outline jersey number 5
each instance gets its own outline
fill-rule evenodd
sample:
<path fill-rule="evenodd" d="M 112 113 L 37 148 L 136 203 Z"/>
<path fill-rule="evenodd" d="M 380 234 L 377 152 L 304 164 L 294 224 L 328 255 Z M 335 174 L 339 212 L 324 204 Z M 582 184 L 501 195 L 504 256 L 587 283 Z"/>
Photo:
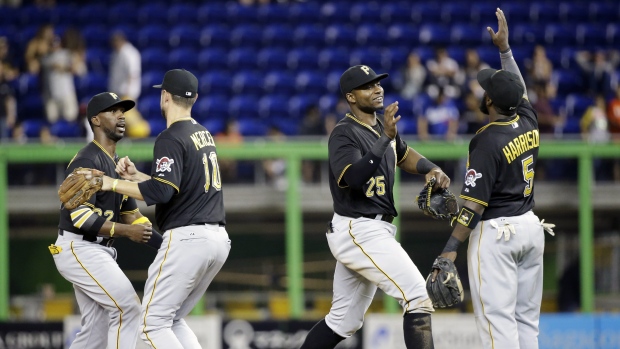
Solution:
<path fill-rule="evenodd" d="M 370 197 L 374 196 L 375 190 L 374 190 L 376 185 L 376 193 L 381 196 L 385 194 L 385 189 L 384 176 L 379 176 L 375 177 L 371 177 L 369 181 L 367 182 L 369 185 L 367 190 L 366 191 L 366 197 Z"/>
<path fill-rule="evenodd" d="M 210 187 L 213 186 L 214 189 L 218 191 L 221 190 L 221 182 L 220 171 L 217 159 L 217 156 L 215 152 L 210 152 L 209 156 L 205 153 L 203 153 L 203 161 L 205 172 L 205 176 L 206 180 L 204 188 L 205 188 L 205 193 L 208 193 Z M 211 175 L 210 176 L 209 163 L 210 161 L 212 169 Z"/>
<path fill-rule="evenodd" d="M 522 160 L 522 168 L 524 181 L 527 183 L 523 193 L 524 197 L 527 197 L 531 195 L 533 187 L 533 181 L 535 172 L 532 167 L 533 163 L 533 155 L 531 155 L 526 158 Z"/>

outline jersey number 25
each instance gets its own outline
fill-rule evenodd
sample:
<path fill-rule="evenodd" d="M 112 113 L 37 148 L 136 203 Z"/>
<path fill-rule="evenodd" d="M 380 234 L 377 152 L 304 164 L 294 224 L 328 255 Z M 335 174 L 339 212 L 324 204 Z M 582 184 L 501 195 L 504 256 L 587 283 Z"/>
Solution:
<path fill-rule="evenodd" d="M 217 159 L 217 156 L 215 152 L 210 152 L 209 156 L 205 153 L 203 153 L 203 161 L 205 172 L 205 193 L 209 193 L 208 192 L 211 186 L 217 191 L 221 190 L 221 182 L 220 171 Z M 209 161 L 211 164 L 212 170 L 210 175 L 209 165 Z"/>

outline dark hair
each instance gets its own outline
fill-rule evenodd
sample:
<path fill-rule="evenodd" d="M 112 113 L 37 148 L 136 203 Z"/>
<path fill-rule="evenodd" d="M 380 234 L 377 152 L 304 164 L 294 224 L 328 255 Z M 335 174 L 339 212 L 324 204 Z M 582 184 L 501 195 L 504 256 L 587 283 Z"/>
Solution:
<path fill-rule="evenodd" d="M 493 106 L 498 114 L 506 116 L 511 116 L 515 115 L 516 112 L 515 111 L 511 111 L 500 108 L 494 105 Z"/>
<path fill-rule="evenodd" d="M 194 104 L 196 100 L 195 96 L 192 98 L 188 98 L 171 94 L 172 99 L 173 103 L 177 105 L 186 109 L 187 109 L 191 108 Z"/>

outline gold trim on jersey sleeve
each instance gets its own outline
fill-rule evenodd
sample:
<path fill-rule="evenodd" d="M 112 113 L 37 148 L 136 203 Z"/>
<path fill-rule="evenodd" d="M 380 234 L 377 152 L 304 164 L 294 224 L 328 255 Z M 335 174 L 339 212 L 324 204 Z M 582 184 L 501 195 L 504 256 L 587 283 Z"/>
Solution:
<path fill-rule="evenodd" d="M 122 215 L 126 215 L 136 213 L 139 211 L 139 208 L 136 208 L 136 209 L 129 211 L 121 211 L 120 213 L 121 217 Z"/>
<path fill-rule="evenodd" d="M 380 134 L 376 131 L 369 125 L 359 120 L 351 114 L 347 112 L 346 116 L 350 118 L 359 124 L 363 126 L 371 131 L 376 135 L 380 138 Z"/>
<path fill-rule="evenodd" d="M 151 177 L 154 179 L 161 182 L 169 185 L 173 187 L 177 192 L 178 193 L 180 192 L 179 188 L 173 183 L 169 181 L 156 177 Z"/>
<path fill-rule="evenodd" d="M 488 207 L 488 203 L 485 202 L 468 196 L 462 195 L 460 195 L 460 198 L 477 203 L 486 207 Z"/>
<path fill-rule="evenodd" d="M 342 171 L 337 181 L 337 184 L 339 188 L 347 188 L 348 186 L 349 185 L 343 186 L 341 186 L 340 183 L 343 177 L 345 172 L 352 164 L 348 164 Z"/>
<path fill-rule="evenodd" d="M 502 122 L 492 122 L 480 128 L 476 133 L 477 134 L 481 133 L 482 132 L 487 128 L 490 126 L 495 125 L 502 126 L 509 125 L 513 124 L 519 120 L 519 115 L 517 115 L 513 120 Z"/>
<path fill-rule="evenodd" d="M 76 260 L 82 268 L 95 282 L 104 292 L 112 301 L 116 307 L 119 311 L 119 326 L 117 332 L 117 339 L 116 348 L 119 349 L 120 347 L 120 336 L 122 324 L 122 316 L 124 312 L 113 297 L 110 294 L 100 283 L 86 268 L 80 260 L 77 255 L 74 249 L 73 245 L 74 241 L 71 241 L 70 246 L 73 254 Z"/>
<path fill-rule="evenodd" d="M 409 155 L 409 150 L 412 148 L 408 147 L 407 148 L 406 153 L 404 155 L 402 159 L 397 162 L 397 165 L 399 165 L 403 162 L 404 162 L 408 155 Z"/>

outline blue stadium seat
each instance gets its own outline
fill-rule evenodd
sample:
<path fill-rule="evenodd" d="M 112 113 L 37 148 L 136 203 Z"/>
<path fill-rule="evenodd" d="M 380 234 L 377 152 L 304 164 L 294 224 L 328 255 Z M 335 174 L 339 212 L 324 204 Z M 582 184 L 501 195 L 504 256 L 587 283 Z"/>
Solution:
<path fill-rule="evenodd" d="M 415 23 L 424 24 L 428 23 L 431 24 L 436 24 L 441 22 L 441 8 L 438 3 L 426 2 L 416 2 L 409 10 L 412 19 Z"/>
<path fill-rule="evenodd" d="M 358 2 L 350 7 L 350 11 L 349 15 L 351 23 L 357 24 L 375 22 L 379 19 L 381 9 L 378 3 L 374 2 Z"/>
<path fill-rule="evenodd" d="M 110 6 L 107 10 L 107 22 L 109 25 L 132 24 L 138 23 L 138 17 L 139 11 L 136 5 L 132 3 L 120 3 Z M 101 17 L 101 13 L 97 15 Z"/>
<path fill-rule="evenodd" d="M 426 24 L 421 27 L 419 36 L 420 38 L 420 43 L 424 44 L 428 44 L 445 46 L 450 44 L 450 28 L 444 25 L 440 24 Z"/>
<path fill-rule="evenodd" d="M 480 46 L 476 48 L 479 55 L 481 61 L 485 62 L 491 66 L 497 68 L 501 67 L 501 60 L 499 55 L 498 50 L 495 46 L 483 45 L 485 46 Z"/>
<path fill-rule="evenodd" d="M 142 25 L 148 25 L 154 23 L 160 23 L 162 24 L 167 23 L 168 9 L 163 3 L 156 2 L 152 3 L 149 2 L 142 5 L 139 10 L 138 22 Z"/>
<path fill-rule="evenodd" d="M 336 113 L 336 107 L 340 99 L 340 94 L 331 93 L 321 96 L 318 102 L 318 104 L 321 115 L 326 115 L 330 113 Z"/>
<path fill-rule="evenodd" d="M 109 30 L 101 25 L 90 25 L 85 27 L 80 31 L 85 41 L 88 45 L 88 47 L 98 47 L 105 48 L 109 47 Z"/>
<path fill-rule="evenodd" d="M 435 57 L 435 49 L 429 46 L 418 46 L 413 50 L 420 58 L 424 65 L 428 60 L 436 58 Z M 403 62 L 403 66 L 405 63 L 407 62 Z M 495 51 L 497 51 L 496 48 Z"/>
<path fill-rule="evenodd" d="M 83 76 L 78 78 L 77 81 L 76 90 L 79 96 L 92 96 L 108 89 L 108 79 L 107 75 L 102 73 L 90 72 Z"/>
<path fill-rule="evenodd" d="M 287 136 L 295 136 L 299 134 L 300 120 L 284 117 L 273 117 L 275 118 L 270 118 L 269 123 L 270 127 L 275 128 L 279 130 Z"/>
<path fill-rule="evenodd" d="M 594 101 L 593 99 L 587 96 L 576 94 L 572 94 L 566 97 L 566 115 L 567 117 L 563 129 L 563 133 L 568 134 L 575 134 L 581 132 L 580 121 L 583 115 L 589 106 L 593 105 Z"/>
<path fill-rule="evenodd" d="M 167 12 L 168 25 L 193 24 L 198 24 L 198 9 L 191 2 L 186 4 L 171 4 Z"/>
<path fill-rule="evenodd" d="M 11 7 L 7 6 L 1 6 L 0 9 L 0 22 L 3 23 L 3 27 L 9 26 L 13 26 L 22 25 L 19 21 L 20 17 L 19 14 L 19 10 L 16 8 Z"/>
<path fill-rule="evenodd" d="M 242 47 L 231 50 L 228 55 L 228 59 L 229 69 L 233 71 L 256 69 L 258 68 L 258 62 L 257 53 L 255 49 Z"/>
<path fill-rule="evenodd" d="M 160 93 L 154 94 L 149 94 L 145 96 L 140 97 L 137 103 L 137 107 L 143 117 L 147 119 L 161 119 L 161 114 L 160 101 L 161 97 Z"/>
<path fill-rule="evenodd" d="M 511 28 L 510 31 L 511 38 L 514 37 L 514 42 L 517 44 L 536 44 L 544 42 L 545 36 L 545 26 L 537 24 L 518 24 L 514 26 L 514 29 Z"/>
<path fill-rule="evenodd" d="M 252 95 L 261 95 L 263 91 L 263 79 L 262 75 L 256 72 L 252 71 L 242 71 L 237 73 L 233 76 L 232 83 L 232 89 L 235 94 Z"/>
<path fill-rule="evenodd" d="M 36 119 L 41 120 L 45 120 L 46 114 L 44 108 L 42 99 L 39 93 L 34 94 L 29 94 L 21 97 L 17 105 L 19 120 Z"/>
<path fill-rule="evenodd" d="M 108 71 L 110 59 L 110 49 L 98 47 L 99 48 L 87 48 L 86 53 L 86 62 L 88 70 L 92 72 L 106 73 Z"/>
<path fill-rule="evenodd" d="M 409 55 L 412 50 L 409 46 L 397 46 L 391 47 L 391 46 L 386 48 L 383 52 L 383 60 L 384 68 L 391 69 L 398 69 L 405 66 Z"/>
<path fill-rule="evenodd" d="M 466 52 L 465 54 L 466 48 L 463 46 L 451 45 L 453 46 L 448 46 L 446 49 L 449 56 L 455 60 L 459 65 L 459 66 L 463 67 L 465 66 Z"/>
<path fill-rule="evenodd" d="M 289 69 L 296 70 L 309 70 L 318 68 L 318 52 L 315 48 L 301 47 L 301 45 L 289 51 L 287 59 L 287 64 Z"/>
<path fill-rule="evenodd" d="M 228 118 L 229 112 L 228 98 L 220 95 L 207 95 L 198 98 L 196 102 L 196 106 L 197 116 L 199 120 L 211 120 L 215 119 L 224 120 Z"/>
<path fill-rule="evenodd" d="M 456 24 L 452 26 L 450 35 L 452 44 L 467 45 L 482 45 L 483 36 L 490 36 L 486 30 L 486 28 L 482 29 L 479 25 L 467 24 Z"/>
<path fill-rule="evenodd" d="M 60 120 L 51 125 L 50 129 L 50 133 L 55 136 L 61 138 L 73 138 L 82 136 L 82 129 L 79 123 L 74 121 L 75 122 L 69 122 L 64 120 Z"/>
<path fill-rule="evenodd" d="M 258 137 L 267 135 L 268 127 L 264 122 L 258 120 L 252 119 L 239 119 L 238 124 L 239 131 L 243 136 L 250 137 Z"/>
<path fill-rule="evenodd" d="M 323 94 L 326 90 L 326 80 L 324 75 L 322 72 L 308 71 L 298 73 L 295 81 L 296 89 L 297 93 Z"/>
<path fill-rule="evenodd" d="M 237 95 L 230 99 L 229 106 L 229 117 L 233 118 L 237 120 L 250 119 L 258 119 L 260 115 L 259 116 L 258 98 L 254 96 L 248 95 Z"/>
<path fill-rule="evenodd" d="M 147 120 L 149 124 L 150 130 L 150 137 L 156 137 L 167 128 L 166 120 L 160 117 L 161 118 L 152 118 Z"/>
<path fill-rule="evenodd" d="M 609 44 L 613 47 L 617 47 L 620 46 L 620 24 L 616 23 L 609 23 L 607 27 L 607 36 Z"/>
<path fill-rule="evenodd" d="M 417 46 L 420 42 L 420 31 L 418 27 L 413 25 L 407 24 L 393 24 L 388 28 L 387 35 L 387 41 L 390 46 L 401 45 L 413 47 Z"/>
<path fill-rule="evenodd" d="M 27 119 L 29 120 L 24 120 L 20 123 L 26 136 L 30 138 L 39 138 L 40 136 L 41 129 L 46 125 L 46 122 L 41 119 Z"/>
<path fill-rule="evenodd" d="M 338 24 L 334 24 L 329 26 L 325 30 L 325 44 L 328 46 L 337 47 L 351 47 L 355 46 L 355 31 L 352 27 L 348 25 Z"/>
<path fill-rule="evenodd" d="M 576 26 L 573 24 L 547 24 L 545 28 L 545 39 L 546 43 L 552 45 L 557 46 L 561 46 L 574 45 L 576 42 L 577 33 L 576 35 Z"/>
<path fill-rule="evenodd" d="M 286 5 L 289 7 L 289 22 L 292 24 L 314 24 L 319 22 L 321 18 L 321 9 L 319 4 L 315 2 L 294 2 Z"/>
<path fill-rule="evenodd" d="M 582 23 L 577 26 L 576 33 L 576 43 L 579 45 L 592 48 L 598 46 L 604 46 L 608 44 L 608 35 L 607 26 L 598 24 L 587 23 Z"/>
<path fill-rule="evenodd" d="M 350 57 L 350 66 L 357 65 L 365 65 L 370 66 L 373 70 L 377 71 L 381 71 L 385 70 L 383 63 L 383 57 L 382 53 L 379 49 L 364 48 L 360 49 L 357 49 L 351 52 Z"/>
<path fill-rule="evenodd" d="M 349 66 L 349 53 L 345 48 L 339 47 L 334 48 L 325 48 L 319 52 L 319 60 L 318 60 L 320 68 L 325 69 L 342 69 L 342 71 L 346 70 Z"/>
<path fill-rule="evenodd" d="M 289 114 L 288 106 L 289 98 L 287 95 L 269 95 L 262 97 L 259 101 L 259 113 L 262 119 L 271 119 L 275 117 L 284 118 L 288 118 Z"/>
<path fill-rule="evenodd" d="M 92 24 L 92 18 L 99 18 L 103 14 L 107 14 L 107 9 L 103 3 L 89 3 L 79 6 L 77 13 L 72 14 L 77 17 L 77 22 L 82 26 L 84 26 Z"/>
<path fill-rule="evenodd" d="M 157 85 L 162 83 L 164 75 L 167 70 L 152 70 L 148 71 L 143 71 L 141 79 L 141 85 L 143 91 L 148 91 L 153 89 L 153 85 Z"/>
<path fill-rule="evenodd" d="M 295 45 L 299 48 L 319 48 L 323 47 L 324 41 L 324 28 L 319 25 L 315 24 L 301 24 L 294 29 L 293 36 Z"/>
<path fill-rule="evenodd" d="M 289 20 L 289 4 L 282 4 L 273 3 L 269 4 L 265 4 L 260 6 L 258 10 L 258 18 L 259 22 L 266 24 L 277 23 L 287 23 Z"/>
<path fill-rule="evenodd" d="M 166 70 L 168 67 L 168 60 L 167 58 L 168 54 L 167 50 L 157 47 L 144 49 L 141 53 L 142 67 L 143 71 L 156 70 Z"/>
<path fill-rule="evenodd" d="M 342 2 L 325 2 L 321 7 L 321 20 L 328 24 L 343 23 L 349 23 L 349 13 L 350 5 L 346 3 Z"/>
<path fill-rule="evenodd" d="M 589 4 L 585 3 L 564 2 L 560 4 L 559 3 L 560 20 L 567 23 L 574 23 L 587 22 L 589 18 Z"/>
<path fill-rule="evenodd" d="M 39 25 L 43 24 L 56 22 L 56 11 L 50 8 L 42 7 L 31 5 L 27 5 L 20 8 L 19 15 L 19 23 L 22 25 L 31 25 L 35 24 Z"/>
<path fill-rule="evenodd" d="M 560 95 L 566 95 L 572 93 L 577 93 L 583 89 L 583 81 L 581 75 L 578 71 L 572 70 L 559 69 L 555 69 L 553 73 L 553 78 L 552 79 L 557 87 L 557 93 Z"/>
<path fill-rule="evenodd" d="M 201 31 L 200 42 L 202 46 L 209 48 L 222 48 L 226 49 L 230 44 L 230 29 L 226 26 L 222 24 L 212 24 L 207 26 Z"/>
<path fill-rule="evenodd" d="M 214 118 L 214 116 L 212 116 L 205 119 L 204 119 L 200 122 L 207 130 L 211 134 L 215 136 L 216 135 L 224 131 L 226 127 L 226 122 L 222 119 Z"/>
<path fill-rule="evenodd" d="M 289 100 L 289 113 L 290 117 L 299 119 L 303 118 L 305 114 L 309 107 L 317 105 L 318 101 L 320 97 L 317 95 L 313 95 L 299 94 L 301 95 L 296 95 Z"/>
<path fill-rule="evenodd" d="M 558 9 L 558 5 L 554 3 L 538 2 L 532 2 L 530 8 L 530 20 L 534 22 L 542 24 L 559 22 L 560 18 L 559 17 L 560 14 Z"/>
<path fill-rule="evenodd" d="M 488 25 L 492 25 L 497 26 L 497 18 L 495 13 L 497 8 L 497 4 L 493 3 L 475 2 L 471 4 L 471 8 L 470 17 L 472 22 L 484 26 Z"/>
<path fill-rule="evenodd" d="M 471 4 L 464 2 L 455 2 L 451 3 L 444 3 L 441 8 L 441 19 L 443 23 L 450 24 L 461 23 L 466 22 L 466 23 L 470 21 L 469 15 L 471 8 Z"/>
<path fill-rule="evenodd" d="M 199 7 L 197 12 L 198 16 L 198 22 L 204 24 L 208 25 L 217 24 L 227 24 L 229 18 L 225 15 L 226 11 L 226 5 L 222 2 L 218 2 L 210 1 L 206 2 Z"/>
<path fill-rule="evenodd" d="M 520 24 L 524 24 L 529 22 L 530 18 L 530 8 L 529 4 L 521 2 L 506 2 L 508 3 L 503 3 L 500 7 L 505 14 L 509 25 Z"/>
<path fill-rule="evenodd" d="M 594 2 L 590 3 L 589 12 L 589 16 L 591 21 L 595 23 L 608 23 L 617 22 L 620 18 L 620 7 L 617 3 L 611 2 L 605 2 L 602 1 L 598 2 Z"/>
<path fill-rule="evenodd" d="M 341 95 L 340 87 L 339 82 L 341 76 L 344 71 L 342 70 L 335 70 L 328 72 L 326 75 L 326 88 L 329 93 L 336 95 Z"/>
<path fill-rule="evenodd" d="M 406 24 L 411 23 L 412 19 L 412 12 L 411 5 L 406 3 L 398 2 L 394 3 L 390 2 L 382 5 L 380 13 L 381 21 L 386 25 L 391 25 L 399 23 Z"/>
<path fill-rule="evenodd" d="M 200 51 L 198 58 L 198 63 L 199 69 L 203 71 L 208 70 L 218 70 L 227 69 L 228 65 L 228 56 L 227 52 L 223 49 L 219 48 L 208 48 Z"/>
<path fill-rule="evenodd" d="M 233 23 L 246 24 L 256 23 L 258 20 L 258 13 L 257 6 L 249 6 L 241 4 L 238 2 L 229 2 L 226 7 L 226 15 L 229 21 Z M 224 15 L 223 13 L 220 15 Z"/>
<path fill-rule="evenodd" d="M 164 26 L 158 25 L 146 25 L 139 30 L 138 35 L 138 46 L 140 49 L 144 49 L 156 47 L 160 47 L 166 49 L 168 48 L 169 39 L 168 36 L 168 30 Z"/>
<path fill-rule="evenodd" d="M 263 84 L 265 92 L 269 94 L 291 94 L 295 89 L 295 79 L 293 75 L 285 70 L 280 71 L 275 71 L 268 74 L 265 77 Z"/>
<path fill-rule="evenodd" d="M 191 72 L 196 73 L 198 69 L 198 63 L 197 58 L 198 54 L 196 50 L 191 48 L 182 47 L 171 50 L 168 56 L 168 66 L 172 69 L 185 69 Z"/>
<path fill-rule="evenodd" d="M 206 73 L 200 76 L 199 83 L 199 94 L 208 95 L 222 95 L 229 96 L 232 90 L 231 84 L 232 78 L 230 74 L 226 72 L 219 69 L 211 69 Z"/>
<path fill-rule="evenodd" d="M 200 32 L 197 26 L 189 24 L 181 24 L 174 27 L 170 30 L 169 39 L 169 43 L 170 47 L 174 47 L 191 48 L 198 49 L 200 45 Z"/>
<path fill-rule="evenodd" d="M 273 24 L 265 26 L 263 33 L 262 42 L 263 47 L 275 47 L 288 48 L 293 46 L 293 38 L 291 35 L 293 29 L 287 25 L 279 24 Z"/>
<path fill-rule="evenodd" d="M 360 24 L 357 28 L 356 37 L 356 41 L 358 45 L 367 46 L 375 46 L 383 44 L 385 40 L 388 35 L 387 30 L 383 25 L 379 24 L 372 24 Z"/>
<path fill-rule="evenodd" d="M 233 46 L 248 48 L 248 47 L 257 48 L 261 46 L 261 42 L 262 34 L 261 27 L 256 25 L 248 24 L 239 24 L 232 30 L 231 37 L 231 42 Z"/>

